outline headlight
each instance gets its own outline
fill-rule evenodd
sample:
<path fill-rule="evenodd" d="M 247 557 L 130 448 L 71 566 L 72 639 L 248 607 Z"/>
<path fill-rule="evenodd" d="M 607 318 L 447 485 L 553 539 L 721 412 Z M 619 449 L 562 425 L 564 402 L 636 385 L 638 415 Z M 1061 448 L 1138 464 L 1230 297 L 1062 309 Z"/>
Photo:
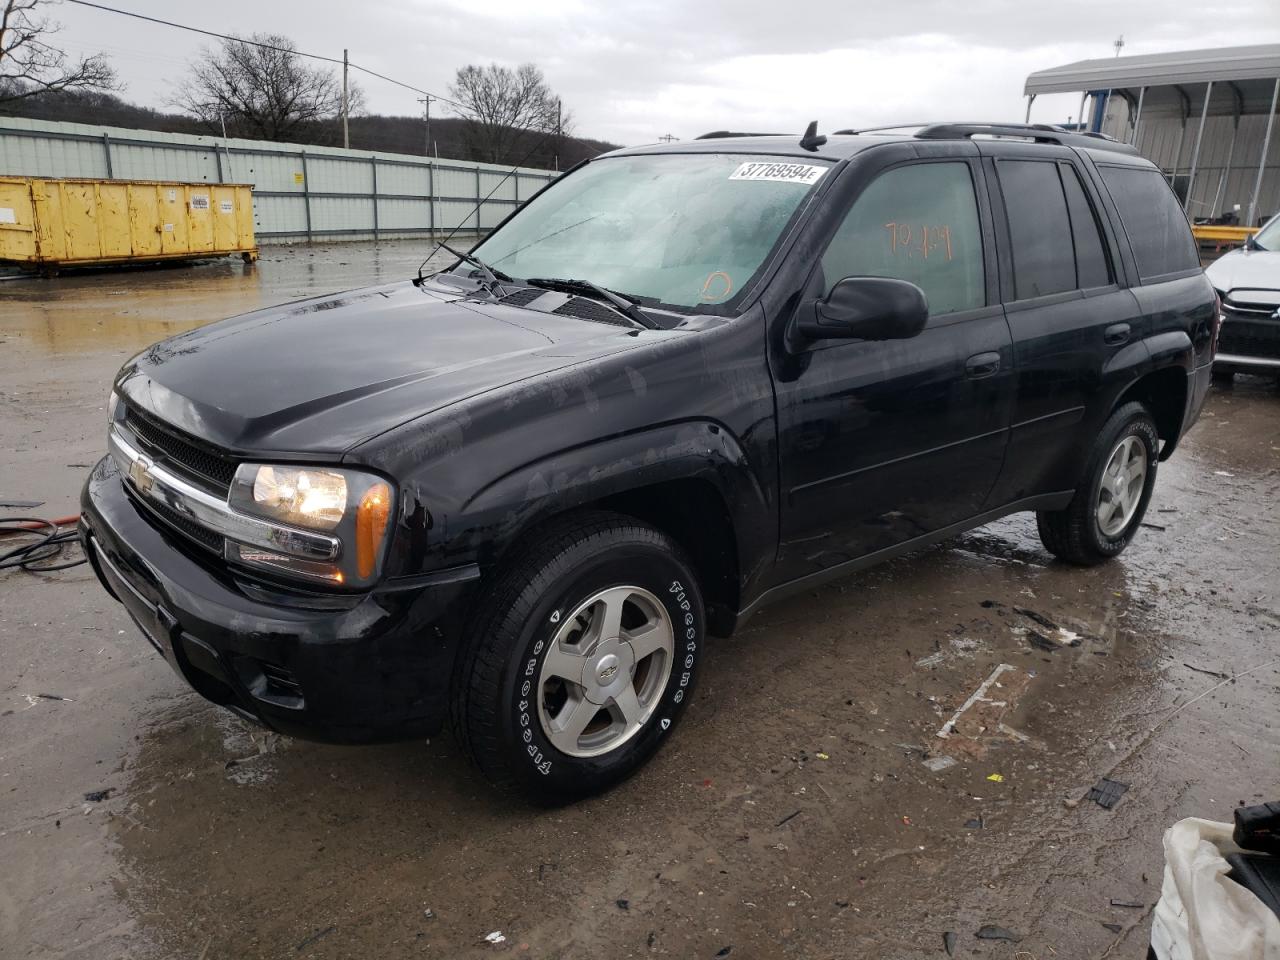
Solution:
<path fill-rule="evenodd" d="M 242 464 L 237 470 L 227 501 L 234 510 L 288 527 L 325 532 L 339 540 L 338 556 L 332 561 L 319 561 L 227 541 L 227 558 L 251 566 L 268 568 L 306 579 L 353 587 L 370 586 L 381 573 L 393 507 L 393 495 L 390 485 L 380 477 L 358 471 L 336 468 L 257 464 Z"/>

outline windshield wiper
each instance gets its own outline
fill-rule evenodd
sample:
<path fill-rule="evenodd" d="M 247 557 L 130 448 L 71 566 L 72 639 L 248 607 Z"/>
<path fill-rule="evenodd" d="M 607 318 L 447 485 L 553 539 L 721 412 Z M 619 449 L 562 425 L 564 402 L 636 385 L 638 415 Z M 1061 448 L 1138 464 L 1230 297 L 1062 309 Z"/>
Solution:
<path fill-rule="evenodd" d="M 466 262 L 476 267 L 483 274 L 488 292 L 493 296 L 497 297 L 497 287 L 500 281 L 505 282 L 514 282 L 512 278 L 501 271 L 493 268 L 477 257 L 472 254 L 461 252 L 444 243 L 440 243 L 439 247 L 459 258 L 460 261 Z"/>
<path fill-rule="evenodd" d="M 607 303 L 638 325 L 646 329 L 657 329 L 659 325 L 645 314 L 639 307 L 640 301 L 636 298 L 617 293 L 600 286 L 591 281 L 567 278 L 531 278 L 523 282 L 530 285 L 542 288 L 592 296 Z"/>

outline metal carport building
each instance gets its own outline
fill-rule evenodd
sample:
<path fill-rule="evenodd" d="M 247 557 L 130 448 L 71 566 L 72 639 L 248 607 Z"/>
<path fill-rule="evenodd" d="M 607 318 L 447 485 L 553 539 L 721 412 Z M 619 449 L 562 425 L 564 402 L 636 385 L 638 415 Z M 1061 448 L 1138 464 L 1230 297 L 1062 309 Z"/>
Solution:
<path fill-rule="evenodd" d="M 1079 93 L 1088 128 L 1133 144 L 1139 152 L 1162 168 L 1193 219 L 1236 218 L 1241 225 L 1255 225 L 1280 209 L 1280 156 L 1272 143 L 1280 86 L 1280 43 L 1087 60 L 1032 73 L 1025 82 L 1028 119 L 1036 96 L 1054 93 Z"/>

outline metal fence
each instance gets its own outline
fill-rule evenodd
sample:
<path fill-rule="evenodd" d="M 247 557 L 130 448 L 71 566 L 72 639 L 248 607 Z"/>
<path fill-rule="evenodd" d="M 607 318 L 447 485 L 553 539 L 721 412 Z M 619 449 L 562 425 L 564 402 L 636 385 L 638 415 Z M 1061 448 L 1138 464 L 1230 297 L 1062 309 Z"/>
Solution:
<path fill-rule="evenodd" d="M 284 143 L 199 136 L 16 118 L 0 118 L 0 175 L 147 180 L 253 184 L 255 231 L 260 243 L 310 239 L 373 239 L 428 235 L 459 229 L 469 232 L 486 232 L 555 176 L 555 172 L 462 161 Z"/>

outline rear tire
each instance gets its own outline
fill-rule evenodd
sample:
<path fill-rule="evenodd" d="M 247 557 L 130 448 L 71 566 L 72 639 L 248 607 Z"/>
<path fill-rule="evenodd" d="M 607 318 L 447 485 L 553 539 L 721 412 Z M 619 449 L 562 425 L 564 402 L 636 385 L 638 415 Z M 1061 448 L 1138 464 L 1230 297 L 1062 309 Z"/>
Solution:
<path fill-rule="evenodd" d="M 543 528 L 502 565 L 492 586 L 480 600 L 466 637 L 454 680 L 451 718 L 455 734 L 482 774 L 495 786 L 541 804 L 563 803 L 605 790 L 635 772 L 672 735 L 693 691 L 705 636 L 704 608 L 693 570 L 669 536 L 632 518 L 592 512 Z"/>
<path fill-rule="evenodd" d="M 1038 532 L 1043 545 L 1057 558 L 1076 565 L 1093 566 L 1115 557 L 1126 548 L 1141 523 L 1154 486 L 1159 448 L 1158 432 L 1150 413 L 1142 403 L 1130 402 L 1117 409 L 1105 423 L 1090 454 L 1085 474 L 1069 505 L 1061 511 L 1041 511 L 1037 513 Z"/>

